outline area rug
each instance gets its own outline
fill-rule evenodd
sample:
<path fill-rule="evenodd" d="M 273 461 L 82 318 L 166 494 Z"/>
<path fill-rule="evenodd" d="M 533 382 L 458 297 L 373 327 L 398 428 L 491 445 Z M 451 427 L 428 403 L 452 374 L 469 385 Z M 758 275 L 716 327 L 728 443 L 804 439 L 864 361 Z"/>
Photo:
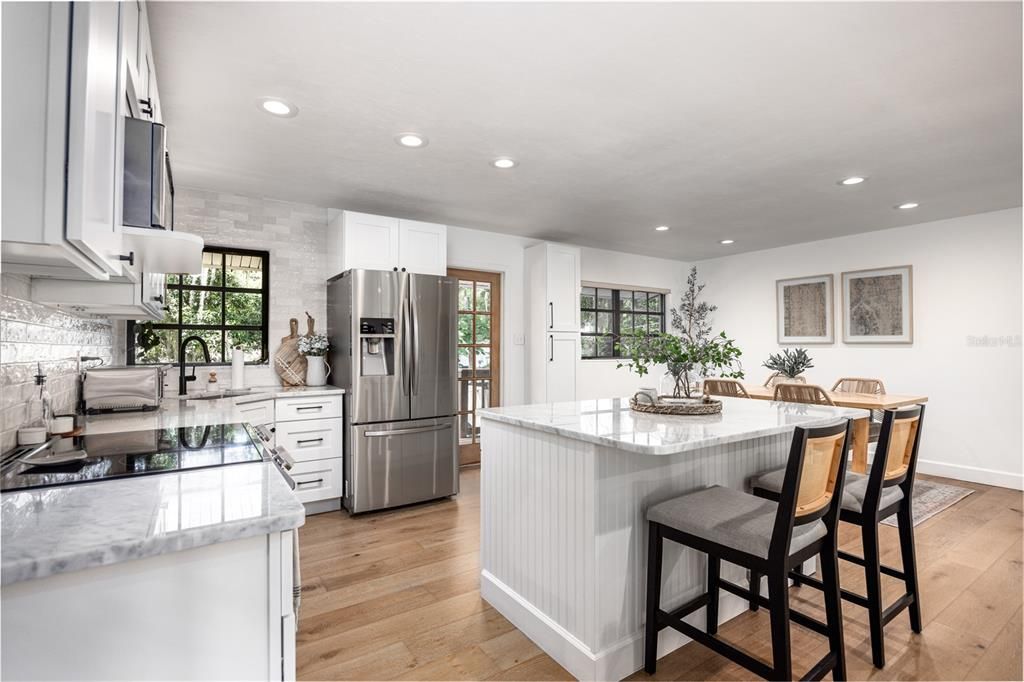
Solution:
<path fill-rule="evenodd" d="M 917 479 L 914 484 L 913 515 L 915 527 L 937 514 L 947 509 L 974 492 L 970 489 L 921 479 Z M 897 515 L 893 515 L 882 521 L 881 523 L 892 526 L 897 526 Z"/>

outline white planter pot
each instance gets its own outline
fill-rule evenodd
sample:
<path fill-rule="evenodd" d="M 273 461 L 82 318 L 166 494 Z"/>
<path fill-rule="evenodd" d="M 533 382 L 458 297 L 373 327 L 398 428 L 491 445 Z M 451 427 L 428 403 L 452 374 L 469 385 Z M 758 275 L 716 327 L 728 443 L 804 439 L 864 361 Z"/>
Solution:
<path fill-rule="evenodd" d="M 306 385 L 311 386 L 324 386 L 331 371 L 330 367 L 324 356 L 306 356 L 307 362 Z"/>

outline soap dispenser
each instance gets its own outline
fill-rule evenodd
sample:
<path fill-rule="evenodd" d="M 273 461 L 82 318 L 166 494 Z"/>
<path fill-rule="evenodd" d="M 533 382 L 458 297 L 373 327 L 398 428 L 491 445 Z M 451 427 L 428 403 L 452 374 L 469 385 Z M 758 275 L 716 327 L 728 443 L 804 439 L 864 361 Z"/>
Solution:
<path fill-rule="evenodd" d="M 42 443 L 46 441 L 51 411 L 51 398 L 46 386 L 46 376 L 42 371 L 41 363 L 37 363 L 37 373 L 34 378 L 39 390 L 27 403 L 27 413 L 28 421 L 25 426 L 18 429 L 17 437 L 19 445 L 29 445 Z"/>

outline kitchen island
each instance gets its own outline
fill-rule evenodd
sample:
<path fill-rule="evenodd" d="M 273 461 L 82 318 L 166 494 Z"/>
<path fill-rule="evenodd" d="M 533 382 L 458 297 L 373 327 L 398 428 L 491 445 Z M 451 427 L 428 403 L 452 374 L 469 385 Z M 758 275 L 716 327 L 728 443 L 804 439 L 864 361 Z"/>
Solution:
<path fill-rule="evenodd" d="M 815 426 L 868 416 L 865 410 L 725 398 L 721 415 L 685 417 L 632 413 L 625 398 L 482 409 L 481 522 L 481 593 L 488 602 L 577 678 L 587 680 L 621 679 L 642 667 L 646 547 L 645 509 L 658 502 L 715 484 L 746 490 L 750 476 L 784 465 L 795 426 Z M 701 554 L 666 543 L 662 607 L 676 607 L 704 589 L 705 561 Z M 733 595 L 723 594 L 719 616 L 723 622 L 739 614 L 747 605 Z M 660 636 L 659 657 L 687 642 L 686 638 L 668 629 Z M 737 566 L 722 566 L 724 579 L 742 582 L 745 574 Z M 703 626 L 702 610 L 689 618 Z"/>
<path fill-rule="evenodd" d="M 7 492 L 0 497 L 2 517 L 2 676 L 6 679 L 294 679 L 295 618 L 293 598 L 295 534 L 305 519 L 305 509 L 274 464 L 265 460 Z M 334 388 L 289 390 L 272 387 L 249 391 L 243 396 L 213 400 L 165 400 L 157 411 L 88 417 L 83 435 L 123 439 L 143 452 L 168 430 L 191 429 L 202 433 L 223 432 L 223 459 L 231 462 L 234 452 L 252 447 L 241 427 L 219 426 L 248 421 L 261 423 L 250 410 L 275 397 L 326 395 L 339 392 Z"/>

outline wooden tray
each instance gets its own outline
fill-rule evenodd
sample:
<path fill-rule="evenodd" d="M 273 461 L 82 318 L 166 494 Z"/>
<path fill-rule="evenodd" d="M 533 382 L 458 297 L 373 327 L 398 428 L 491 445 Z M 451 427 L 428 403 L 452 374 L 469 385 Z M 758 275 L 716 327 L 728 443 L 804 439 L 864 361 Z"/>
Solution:
<path fill-rule="evenodd" d="M 685 416 L 719 414 L 722 410 L 722 402 L 718 400 L 705 398 L 703 401 L 683 404 L 669 404 L 661 402 L 656 403 L 650 402 L 650 398 L 642 393 L 630 399 L 630 406 L 632 410 L 640 413 Z M 641 396 L 649 402 L 638 401 L 637 396 Z"/>

